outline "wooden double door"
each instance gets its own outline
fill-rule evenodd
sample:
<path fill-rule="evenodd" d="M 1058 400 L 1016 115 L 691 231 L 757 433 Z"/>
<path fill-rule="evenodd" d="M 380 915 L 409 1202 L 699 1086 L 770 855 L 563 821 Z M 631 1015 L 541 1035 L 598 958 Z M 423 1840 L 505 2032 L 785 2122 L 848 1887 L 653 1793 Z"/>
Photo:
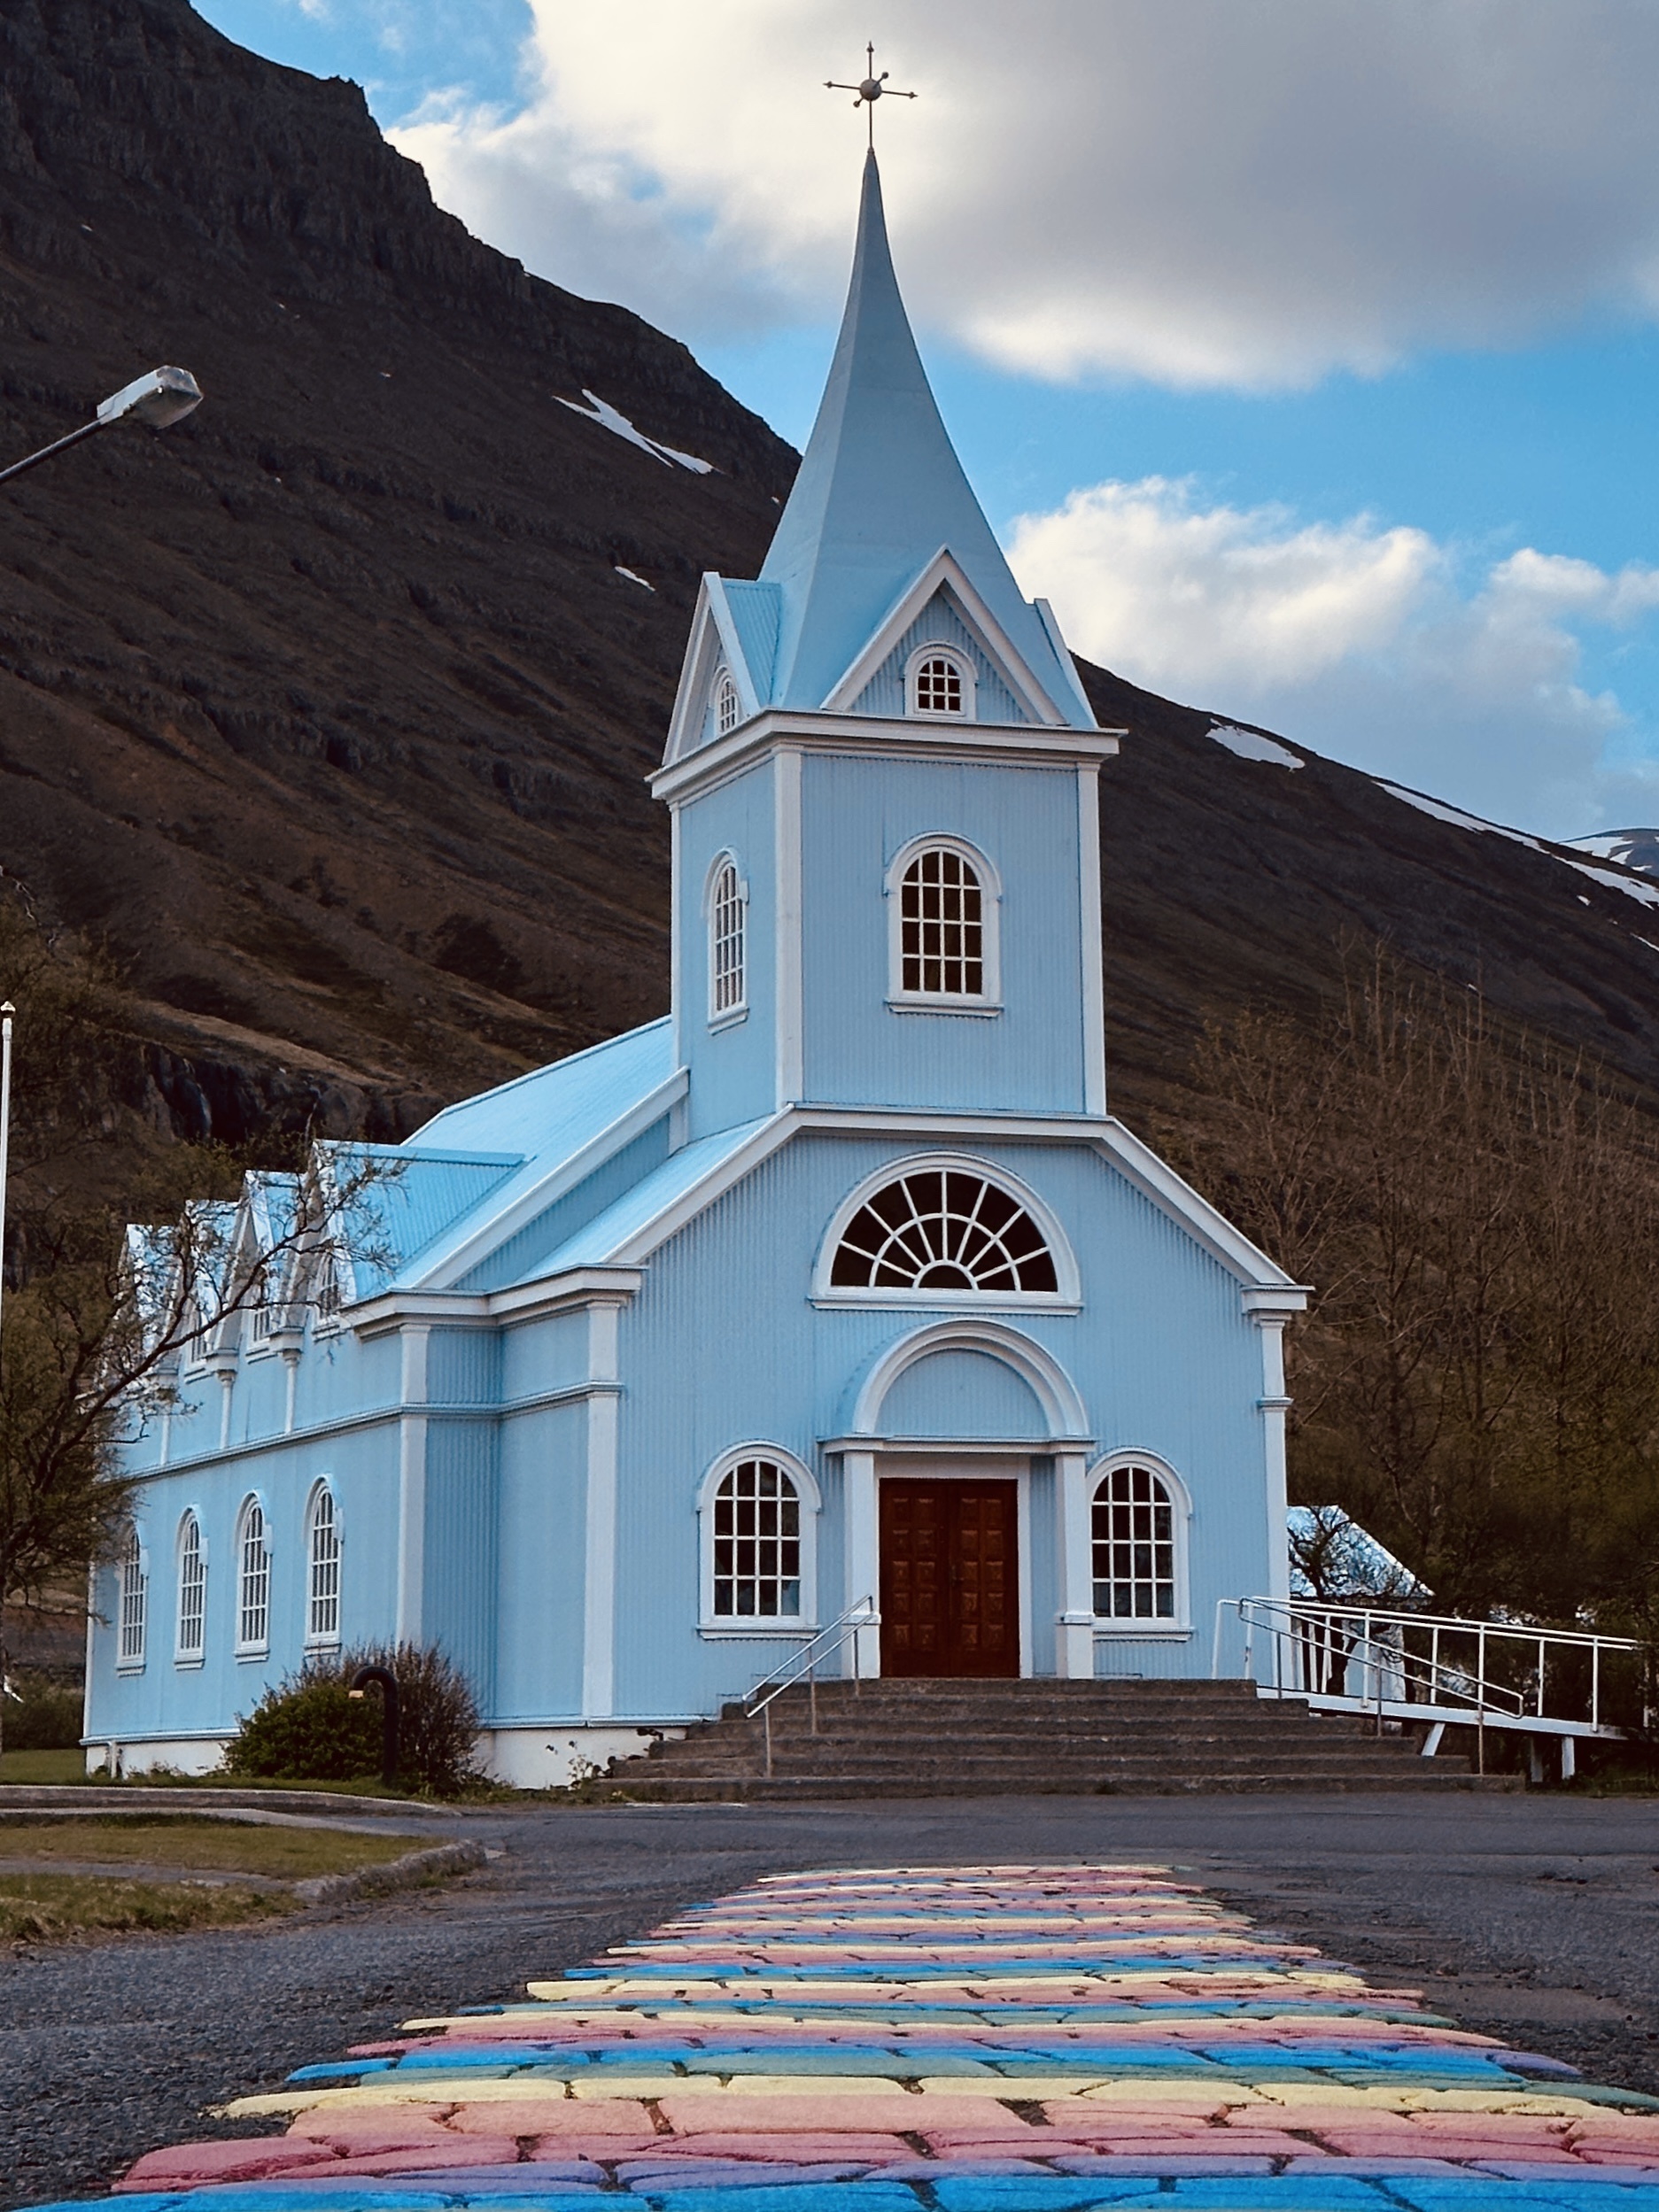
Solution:
<path fill-rule="evenodd" d="M 1019 1672 L 1016 1481 L 1003 1480 L 883 1480 L 880 1495 L 881 1667 L 884 1675 L 1015 1677 Z"/>

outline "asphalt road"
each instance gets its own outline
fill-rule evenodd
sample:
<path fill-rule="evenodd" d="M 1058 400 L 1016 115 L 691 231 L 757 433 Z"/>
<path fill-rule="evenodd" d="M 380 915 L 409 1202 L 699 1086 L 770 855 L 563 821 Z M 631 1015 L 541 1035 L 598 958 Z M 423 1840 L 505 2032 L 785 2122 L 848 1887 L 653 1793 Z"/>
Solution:
<path fill-rule="evenodd" d="M 619 1807 L 492 1814 L 463 1825 L 504 1854 L 480 1873 L 448 1886 L 250 1930 L 13 1953 L 0 1966 L 0 2200 L 9 2208 L 105 2186 L 144 2149 L 205 2132 L 250 2132 L 201 2119 L 207 2104 L 275 2084 L 289 2069 L 377 2036 L 409 2013 L 506 1999 L 687 1904 L 724 1892 L 763 1872 L 815 1866 L 937 1864 L 1051 1859 L 1151 1862 L 1185 1869 L 1275 1929 L 1293 1930 L 1382 1980 L 1407 1982 L 1469 2023 L 1578 2064 L 1595 2077 L 1659 2092 L 1659 1800 L 1589 1800 L 1556 1797 L 1285 1797 L 946 1800 L 767 1807 Z"/>

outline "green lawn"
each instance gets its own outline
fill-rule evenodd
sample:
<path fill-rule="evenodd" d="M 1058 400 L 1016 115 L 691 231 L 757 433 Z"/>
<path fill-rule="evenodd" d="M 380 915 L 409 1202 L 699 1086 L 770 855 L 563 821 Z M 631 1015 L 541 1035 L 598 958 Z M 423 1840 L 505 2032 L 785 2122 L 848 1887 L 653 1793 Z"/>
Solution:
<path fill-rule="evenodd" d="M 422 1848 L 422 1839 L 402 1834 L 363 1835 L 322 1828 L 279 1827 L 162 1813 L 31 1819 L 26 1814 L 0 1818 L 0 1864 L 16 1860 L 140 1865 L 217 1873 L 254 1874 L 282 1880 L 298 1880 L 386 1863 Z"/>
<path fill-rule="evenodd" d="M 194 1886 L 181 1882 L 159 1884 L 118 1879 L 34 1874 L 0 1876 L 0 1942 L 59 1942 L 80 1935 L 139 1931 L 177 1932 L 205 1927 L 233 1925 L 292 1911 L 297 1902 L 289 1892 L 260 1892 L 235 1885 Z"/>
<path fill-rule="evenodd" d="M 0 1753 L 0 1783 L 71 1783 L 87 1781 L 84 1750 L 78 1748 L 58 1750 L 9 1751 Z"/>

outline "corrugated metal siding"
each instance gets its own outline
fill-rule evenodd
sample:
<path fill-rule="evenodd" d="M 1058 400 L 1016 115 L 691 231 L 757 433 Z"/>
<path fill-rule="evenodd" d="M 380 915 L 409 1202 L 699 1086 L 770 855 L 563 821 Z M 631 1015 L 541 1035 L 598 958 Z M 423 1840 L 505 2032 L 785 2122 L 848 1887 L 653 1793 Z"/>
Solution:
<path fill-rule="evenodd" d="M 818 1102 L 1077 1113 L 1084 1109 L 1077 788 L 1074 775 L 1054 770 L 813 756 L 803 763 L 804 1005 L 807 1097 Z M 945 830 L 966 838 L 988 855 L 1005 886 L 1000 910 L 1004 1010 L 991 1017 L 889 1009 L 888 867 L 912 838 Z"/>
<path fill-rule="evenodd" d="M 768 758 L 732 781 L 690 800 L 681 810 L 679 904 L 682 1050 L 692 1075 L 687 1130 L 694 1138 L 769 1112 L 775 1100 L 777 859 L 775 811 L 776 763 Z M 709 1025 L 709 921 L 703 901 L 710 869 L 720 853 L 731 852 L 748 888 L 745 935 L 747 1014 L 741 1022 L 712 1031 Z"/>
<path fill-rule="evenodd" d="M 503 1333 L 501 1382 L 502 1401 L 508 1404 L 547 1391 L 568 1388 L 586 1380 L 588 1361 L 588 1319 L 585 1312 L 578 1311 L 516 1325 Z"/>
<path fill-rule="evenodd" d="M 500 1335 L 493 1329 L 433 1329 L 429 1338 L 427 1354 L 427 1398 L 437 1405 L 474 1404 L 492 1406 L 499 1402 L 501 1386 L 502 1347 Z"/>
<path fill-rule="evenodd" d="M 881 1424 L 883 1433 L 895 1437 L 987 1439 L 1018 1438 L 1043 1441 L 1048 1433 L 1040 1405 L 1026 1382 L 1002 1361 L 969 1351 L 947 1351 L 919 1361 L 904 1372 L 886 1398 Z"/>
<path fill-rule="evenodd" d="M 579 1402 L 503 1420 L 499 1448 L 498 1575 L 499 1600 L 493 1713 L 496 1722 L 578 1713 L 581 1705 L 585 1527 L 586 1406 Z"/>
<path fill-rule="evenodd" d="M 399 1162 L 396 1173 L 366 1188 L 345 1230 L 359 1255 L 347 1263 L 360 1297 L 370 1295 L 446 1230 L 483 1205 L 491 1194 L 508 1180 L 518 1163 L 517 1158 L 469 1160 L 406 1152 Z"/>
<path fill-rule="evenodd" d="M 471 1682 L 482 1713 L 491 1712 L 494 1700 L 498 1435 L 495 1421 L 434 1419 L 428 1425 L 423 1640 L 439 1644 Z"/>
<path fill-rule="evenodd" d="M 500 1153 L 516 1152 L 551 1162 L 568 1157 L 597 1137 L 673 1073 L 671 1024 L 666 1017 L 446 1109 L 410 1139 L 402 1149 L 415 1155 L 431 1149 Z"/>
<path fill-rule="evenodd" d="M 976 719 L 996 723 L 1029 723 L 1031 717 L 1023 710 L 998 667 L 961 612 L 953 594 L 942 588 L 934 594 L 853 704 L 853 713 L 902 719 L 908 712 L 904 679 L 905 668 L 911 654 L 924 643 L 942 643 L 957 647 L 971 662 L 976 671 Z"/>
<path fill-rule="evenodd" d="M 725 598 L 757 696 L 764 705 L 771 696 L 781 614 L 781 592 L 776 584 L 753 581 L 724 580 Z"/>
<path fill-rule="evenodd" d="M 1208 1651 L 1198 1652 L 1196 1636 L 1190 1644 L 1097 1640 L 1095 1648 L 1095 1672 L 1097 1679 L 1185 1679 L 1208 1673 Z"/>
<path fill-rule="evenodd" d="M 535 1280 L 548 1257 L 668 1157 L 668 1121 L 663 1118 L 606 1161 L 591 1175 L 491 1252 L 489 1257 L 461 1279 L 456 1288 L 467 1292 L 486 1291 Z"/>

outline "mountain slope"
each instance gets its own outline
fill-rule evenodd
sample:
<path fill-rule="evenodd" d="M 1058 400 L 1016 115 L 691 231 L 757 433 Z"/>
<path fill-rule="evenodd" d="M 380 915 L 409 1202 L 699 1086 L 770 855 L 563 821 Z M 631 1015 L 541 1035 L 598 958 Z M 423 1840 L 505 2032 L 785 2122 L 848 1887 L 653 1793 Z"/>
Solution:
<path fill-rule="evenodd" d="M 207 403 L 165 437 L 112 433 L 0 491 L 0 862 L 50 917 L 104 936 L 132 979 L 156 1116 L 236 1139 L 316 1113 L 325 1127 L 399 1131 L 435 1097 L 456 1095 L 661 1011 L 667 999 L 667 824 L 640 780 L 658 755 L 700 570 L 756 573 L 795 457 L 665 336 L 532 279 L 433 207 L 420 173 L 384 144 L 355 88 L 276 68 L 221 39 L 181 0 L 5 0 L 0 6 L 0 452 L 18 455 L 81 421 L 97 398 L 154 361 L 179 360 L 201 378 Z M 1252 758 L 1211 736 L 1214 718 L 1086 671 L 1100 716 L 1131 733 L 1103 779 L 1105 936 L 1113 1095 L 1131 1115 L 1177 1091 L 1204 1021 L 1260 997 L 1308 1010 L 1339 981 L 1344 943 L 1386 937 L 1405 957 L 1483 986 L 1507 1014 L 1612 1063 L 1659 1097 L 1659 932 L 1615 865 L 1579 873 L 1565 857 L 1421 808 L 1303 748 Z M 631 441 L 625 423 L 709 471 Z"/>

